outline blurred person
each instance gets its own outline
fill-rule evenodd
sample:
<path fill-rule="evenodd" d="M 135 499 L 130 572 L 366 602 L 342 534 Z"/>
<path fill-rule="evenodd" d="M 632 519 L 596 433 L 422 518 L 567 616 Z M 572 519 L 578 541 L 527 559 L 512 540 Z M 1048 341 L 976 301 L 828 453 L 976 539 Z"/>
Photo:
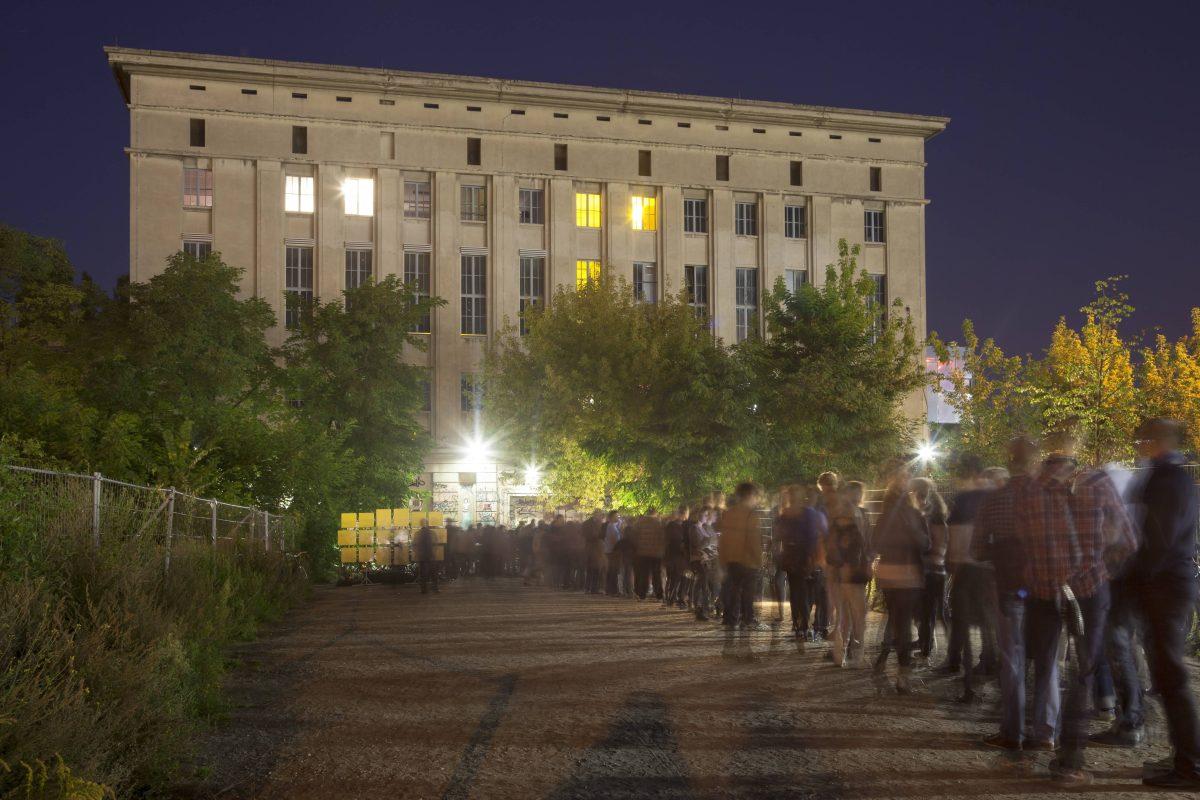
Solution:
<path fill-rule="evenodd" d="M 757 509 L 759 490 L 753 483 L 746 482 L 738 485 L 735 494 L 735 502 L 719 519 L 718 559 L 726 572 L 723 623 L 728 630 L 740 626 L 747 628 L 754 623 L 754 596 L 762 563 L 762 546 Z"/>
<path fill-rule="evenodd" d="M 710 571 L 716 559 L 716 545 L 715 540 L 705 522 L 709 510 L 706 506 L 704 509 L 693 509 L 686 528 L 689 547 L 689 567 L 693 574 L 692 590 L 692 608 L 698 621 L 705 621 L 709 619 L 708 615 L 712 600 L 711 581 Z"/>
<path fill-rule="evenodd" d="M 520 573 L 523 580 L 523 585 L 529 586 L 534 578 L 534 527 L 529 520 L 523 520 L 519 525 L 517 531 L 517 549 Z"/>
<path fill-rule="evenodd" d="M 564 540 L 565 548 L 564 555 L 565 559 L 566 573 L 562 586 L 563 590 L 584 590 L 587 560 L 586 544 L 581 521 L 573 519 L 566 523 Z"/>
<path fill-rule="evenodd" d="M 839 667 L 862 662 L 866 620 L 866 589 L 871 577 L 869 522 L 862 505 L 866 487 L 859 481 L 849 481 L 839 491 L 836 503 L 829 509 L 828 532 L 824 549 L 828 575 L 836 593 L 835 623 L 831 635 L 831 651 L 833 663 Z"/>
<path fill-rule="evenodd" d="M 817 568 L 811 573 L 809 590 L 815 610 L 814 615 L 814 640 L 825 639 L 833 621 L 831 617 L 835 601 L 832 596 L 822 564 L 818 564 Z M 813 507 L 827 518 L 829 507 L 836 502 L 838 490 L 841 486 L 841 479 L 837 472 L 827 471 L 820 474 L 817 480 L 818 494 L 813 503 Z"/>
<path fill-rule="evenodd" d="M 584 590 L 590 594 L 601 594 L 607 570 L 607 559 L 604 546 L 605 532 L 605 516 L 602 509 L 594 509 L 593 514 L 581 525 L 581 531 L 584 541 L 586 566 Z"/>
<path fill-rule="evenodd" d="M 1019 530 L 1024 539 L 1029 595 L 1026 606 L 1029 625 L 1057 626 L 1064 610 L 1075 645 L 1076 669 L 1068 683 L 1063 712 L 1061 745 L 1050 765 L 1051 777 L 1060 782 L 1076 785 L 1090 784 L 1092 777 L 1085 767 L 1090 704 L 1096 668 L 1102 656 L 1110 599 L 1106 554 L 1117 550 L 1134 551 L 1137 543 L 1132 522 L 1114 485 L 1103 471 L 1079 467 L 1075 457 L 1077 441 L 1071 433 L 1055 433 L 1045 439 L 1046 456 L 1035 479 L 1014 485 L 1014 494 Z M 1033 652 L 1036 670 L 1051 669 L 1045 661 L 1049 653 Z"/>
<path fill-rule="evenodd" d="M 1195 699 L 1188 685 L 1188 668 L 1184 660 L 1189 617 L 1196 604 L 1197 586 L 1196 566 L 1197 492 L 1178 452 L 1183 438 L 1183 428 L 1174 420 L 1153 417 L 1138 428 L 1135 443 L 1139 456 L 1148 462 L 1147 473 L 1134 498 L 1141 515 L 1141 548 L 1130 564 L 1127 580 L 1145 620 L 1147 655 L 1153 682 L 1161 698 L 1174 754 L 1169 761 L 1149 765 L 1142 782 L 1153 787 L 1194 790 L 1200 789 L 1200 726 Z"/>
<path fill-rule="evenodd" d="M 795 637 L 802 640 L 814 638 L 810 626 L 810 608 L 814 600 L 812 574 L 818 566 L 818 549 L 826 528 L 825 516 L 812 507 L 813 498 L 808 486 L 796 485 L 790 488 L 785 509 L 777 521 L 778 562 L 785 571 L 789 589 L 792 630 Z"/>
<path fill-rule="evenodd" d="M 421 594 L 428 594 L 428 584 L 432 579 L 432 589 L 435 593 L 439 591 L 438 582 L 438 565 L 435 559 L 436 555 L 436 541 L 434 533 L 426 518 L 421 518 L 420 527 L 413 541 L 414 555 L 418 562 L 420 589 Z"/>
<path fill-rule="evenodd" d="M 639 600 L 644 600 L 649 596 L 663 600 L 662 564 L 665 547 L 665 528 L 656 508 L 650 507 L 645 515 L 638 518 L 632 525 L 636 545 L 635 578 L 635 591 Z"/>
<path fill-rule="evenodd" d="M 663 564 L 666 574 L 666 583 L 663 607 L 675 606 L 681 608 L 686 608 L 686 602 L 682 592 L 684 575 L 688 568 L 685 526 L 688 516 L 688 506 L 680 505 L 670 517 L 664 526 L 664 541 Z"/>
<path fill-rule="evenodd" d="M 889 636 L 897 653 L 899 667 L 895 690 L 901 694 L 911 694 L 912 629 L 917 605 L 924 582 L 924 559 L 930 547 L 928 531 L 924 517 L 914 507 L 910 495 L 911 474 L 906 464 L 893 466 L 888 486 L 885 491 L 881 514 L 871 542 L 879 560 L 876 570 L 876 581 L 883 593 L 887 610 L 886 642 Z M 874 665 L 875 675 L 881 679 L 885 674 L 888 650 L 885 645 Z"/>
<path fill-rule="evenodd" d="M 930 534 L 931 547 L 924 564 L 924 583 L 918 615 L 918 635 L 917 648 L 922 658 L 927 660 L 934 649 L 937 623 L 941 622 L 943 630 L 948 636 L 950 624 L 946 615 L 945 598 L 946 577 L 945 560 L 948 536 L 948 507 L 931 479 L 921 477 L 913 480 L 912 485 L 915 505 L 925 518 Z"/>
<path fill-rule="evenodd" d="M 613 510 L 608 513 L 604 527 L 603 550 L 606 562 L 605 593 L 610 596 L 615 596 L 619 594 L 619 578 L 623 563 L 622 556 L 618 546 L 621 538 L 619 511 Z"/>

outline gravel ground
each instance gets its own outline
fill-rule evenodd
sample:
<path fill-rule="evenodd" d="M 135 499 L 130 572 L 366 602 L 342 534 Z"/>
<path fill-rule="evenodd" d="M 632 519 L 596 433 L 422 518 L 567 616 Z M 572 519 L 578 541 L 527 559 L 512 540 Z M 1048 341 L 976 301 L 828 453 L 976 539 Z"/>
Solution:
<path fill-rule="evenodd" d="M 423 597 L 413 584 L 326 588 L 257 641 L 239 646 L 229 688 L 233 708 L 228 721 L 199 742 L 200 783 L 174 787 L 174 797 L 271 798 L 556 798 L 981 798 L 1181 796 L 1142 788 L 1140 762 L 1169 753 L 1158 709 L 1151 709 L 1151 744 L 1134 751 L 1092 748 L 1088 755 L 1097 783 L 1083 790 L 1064 790 L 1045 779 L 1049 754 L 1013 763 L 978 740 L 997 729 L 995 682 L 983 686 L 984 703 L 966 708 L 950 701 L 960 688 L 952 680 L 923 675 L 917 695 L 877 694 L 867 669 L 837 669 L 823 659 L 824 645 L 810 645 L 800 653 L 784 626 L 726 640 L 720 628 L 657 604 L 524 587 L 515 579 L 457 581 Z"/>

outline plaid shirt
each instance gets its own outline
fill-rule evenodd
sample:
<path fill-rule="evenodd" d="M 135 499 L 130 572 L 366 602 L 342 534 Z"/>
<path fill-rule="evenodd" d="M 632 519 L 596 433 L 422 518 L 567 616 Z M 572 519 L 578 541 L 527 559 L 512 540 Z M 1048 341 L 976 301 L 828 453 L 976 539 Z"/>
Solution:
<path fill-rule="evenodd" d="M 1064 584 L 1069 584 L 1077 597 L 1092 597 L 1109 578 L 1103 555 L 1110 539 L 1134 550 L 1137 541 L 1132 522 L 1115 486 L 1104 472 L 1097 470 L 1076 471 L 1072 461 L 1048 460 L 1036 478 L 1016 485 L 1014 494 L 1019 532 L 1025 545 L 1027 586 L 1033 598 L 1056 601 Z"/>
<path fill-rule="evenodd" d="M 1025 556 L 1024 543 L 1019 534 L 1019 525 L 1015 499 L 1016 487 L 1032 479 L 1028 476 L 1019 475 L 1013 477 L 1005 486 L 989 493 L 981 503 L 976 521 L 971 550 L 971 558 L 982 565 L 993 565 L 997 590 L 1004 593 L 1013 592 L 1026 587 L 1025 566 L 1028 560 Z"/>

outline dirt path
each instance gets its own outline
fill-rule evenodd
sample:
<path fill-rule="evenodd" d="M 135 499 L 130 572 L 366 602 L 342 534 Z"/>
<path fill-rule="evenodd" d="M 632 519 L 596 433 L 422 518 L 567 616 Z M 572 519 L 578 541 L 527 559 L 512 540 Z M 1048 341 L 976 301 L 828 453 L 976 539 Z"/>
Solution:
<path fill-rule="evenodd" d="M 202 786 L 180 788 L 180 794 L 229 798 L 513 798 L 742 798 L 1128 797 L 1174 795 L 1142 789 L 1140 762 L 1169 752 L 1156 708 L 1152 717 L 1152 745 L 1133 751 L 1092 749 L 1088 755 L 1098 783 L 1086 791 L 1062 791 L 1045 780 L 1046 754 L 1026 769 L 977 744 L 982 735 L 996 731 L 995 683 L 985 685 L 985 703 L 969 709 L 953 704 L 954 682 L 929 678 L 915 697 L 877 696 L 867 670 L 835 669 L 812 644 L 801 654 L 783 630 L 756 632 L 746 640 L 757 661 L 727 659 L 728 645 L 718 627 L 654 604 L 523 587 L 514 579 L 458 581 L 436 595 L 421 596 L 413 585 L 321 589 L 312 602 L 235 654 L 243 663 L 231 679 L 232 718 L 201 743 L 201 760 L 211 771 Z"/>

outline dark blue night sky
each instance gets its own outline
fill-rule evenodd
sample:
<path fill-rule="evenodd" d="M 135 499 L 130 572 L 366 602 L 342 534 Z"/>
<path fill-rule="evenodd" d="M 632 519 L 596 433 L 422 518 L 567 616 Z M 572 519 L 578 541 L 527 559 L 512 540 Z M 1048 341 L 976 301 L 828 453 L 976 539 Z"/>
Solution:
<path fill-rule="evenodd" d="M 0 11 L 5 109 L 16 114 L 0 121 L 0 221 L 65 241 L 74 263 L 109 287 L 128 266 L 127 115 L 100 48 L 105 44 L 727 96 L 951 116 L 951 125 L 927 149 L 929 327 L 951 334 L 966 316 L 1010 351 L 1041 352 L 1062 312 L 1075 322 L 1096 278 L 1125 273 L 1137 312 L 1128 332 L 1160 326 L 1173 337 L 1187 330 L 1189 308 L 1200 303 L 1200 261 L 1196 247 L 1200 209 L 1200 57 L 1197 50 L 1198 5 L 1191 2 L 850 2 L 792 3 L 362 2 L 51 3 L 8 0 Z"/>

